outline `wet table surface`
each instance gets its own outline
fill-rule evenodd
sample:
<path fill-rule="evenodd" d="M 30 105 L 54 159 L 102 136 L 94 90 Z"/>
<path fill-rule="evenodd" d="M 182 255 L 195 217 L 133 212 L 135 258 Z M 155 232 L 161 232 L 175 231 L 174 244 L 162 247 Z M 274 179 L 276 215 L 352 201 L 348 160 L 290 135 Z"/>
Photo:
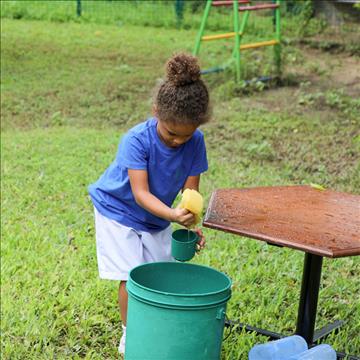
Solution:
<path fill-rule="evenodd" d="M 280 186 L 278 187 L 263 187 L 243 189 L 220 189 L 213 192 L 203 223 L 203 226 L 265 241 L 272 244 L 293 248 L 317 255 L 329 257 L 339 257 L 360 255 L 360 196 L 351 194 L 327 190 L 319 190 L 310 186 Z"/>

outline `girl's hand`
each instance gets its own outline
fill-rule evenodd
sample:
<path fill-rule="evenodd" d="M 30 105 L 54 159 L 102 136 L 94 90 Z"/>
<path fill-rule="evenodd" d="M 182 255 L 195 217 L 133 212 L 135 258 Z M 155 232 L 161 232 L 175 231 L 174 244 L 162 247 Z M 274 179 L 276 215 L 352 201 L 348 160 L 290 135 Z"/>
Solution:
<path fill-rule="evenodd" d="M 206 241 L 201 229 L 198 228 L 194 230 L 197 234 L 199 236 L 199 240 L 196 246 L 197 246 L 197 251 L 199 251 L 203 249 L 204 249 L 206 242 Z"/>
<path fill-rule="evenodd" d="M 170 219 L 172 222 L 176 222 L 181 225 L 185 227 L 189 227 L 195 223 L 195 215 L 186 209 L 182 209 L 177 207 L 178 208 L 172 209 L 171 210 Z"/>

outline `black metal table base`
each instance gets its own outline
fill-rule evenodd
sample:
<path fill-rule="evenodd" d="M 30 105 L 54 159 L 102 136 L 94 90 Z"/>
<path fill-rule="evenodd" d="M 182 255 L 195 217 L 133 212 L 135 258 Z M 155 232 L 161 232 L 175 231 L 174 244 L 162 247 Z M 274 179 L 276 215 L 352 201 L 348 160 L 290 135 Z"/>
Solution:
<path fill-rule="evenodd" d="M 309 347 L 313 347 L 318 343 L 320 339 L 324 338 L 332 332 L 337 330 L 343 323 L 343 321 L 337 321 L 327 325 L 315 332 L 315 325 L 318 297 L 319 292 L 322 266 L 323 257 L 321 256 L 308 253 L 305 253 L 304 265 L 297 321 L 295 334 L 302 336 L 307 342 Z M 227 320 L 224 326 L 235 328 L 239 333 L 243 330 L 250 332 L 256 332 L 257 334 L 267 336 L 272 340 L 276 340 L 285 337 L 285 335 L 251 326 L 235 321 Z M 356 360 L 360 360 L 359 357 L 352 355 L 348 355 L 342 352 L 337 352 L 337 359 Z"/>
<path fill-rule="evenodd" d="M 235 329 L 231 331 L 241 332 L 244 330 L 247 332 L 254 332 L 260 335 L 267 336 L 271 340 L 277 340 L 286 336 L 282 334 L 267 330 L 248 325 L 237 321 L 231 320 L 225 320 L 225 326 L 235 328 Z M 340 359 L 349 360 L 360 360 L 360 358 L 354 355 L 350 355 L 343 352 L 337 352 L 337 360 L 342 360 Z M 317 341 L 321 338 L 326 337 L 330 332 L 325 333 L 311 344 L 309 347 L 315 346 Z M 321 331 L 321 329 L 317 331 Z"/>
<path fill-rule="evenodd" d="M 226 320 L 225 322 L 225 326 L 227 327 L 231 327 L 235 328 L 235 331 L 240 332 L 244 329 L 245 331 L 250 332 L 256 332 L 257 334 L 269 337 L 272 340 L 277 340 L 284 337 L 285 336 L 278 333 L 263 329 L 244 324 L 236 321 L 230 320 Z"/>
<path fill-rule="evenodd" d="M 344 321 L 340 320 L 339 320 L 327 325 L 322 328 L 315 331 L 314 334 L 313 339 L 313 343 L 315 343 L 322 338 L 324 338 L 331 333 L 331 332 L 336 331 L 343 325 Z"/>

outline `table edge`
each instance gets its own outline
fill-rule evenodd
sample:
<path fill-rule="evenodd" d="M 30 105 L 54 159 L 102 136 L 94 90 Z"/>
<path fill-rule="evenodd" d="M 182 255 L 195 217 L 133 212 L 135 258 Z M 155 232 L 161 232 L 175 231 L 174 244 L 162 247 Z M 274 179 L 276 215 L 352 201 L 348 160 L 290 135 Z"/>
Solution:
<path fill-rule="evenodd" d="M 204 220 L 203 222 L 203 226 L 209 228 L 235 234 L 237 235 L 264 241 L 271 244 L 291 248 L 316 255 L 323 256 L 331 258 L 335 258 L 352 256 L 356 256 L 360 255 L 360 248 L 355 248 L 344 250 L 336 251 L 328 251 L 317 248 L 310 245 L 299 246 L 295 243 L 282 239 L 275 239 L 272 237 L 261 234 L 243 231 L 239 231 L 238 229 L 234 229 L 228 226 L 223 226 L 220 224 L 215 224 Z M 354 253 L 354 249 L 356 250 Z"/>

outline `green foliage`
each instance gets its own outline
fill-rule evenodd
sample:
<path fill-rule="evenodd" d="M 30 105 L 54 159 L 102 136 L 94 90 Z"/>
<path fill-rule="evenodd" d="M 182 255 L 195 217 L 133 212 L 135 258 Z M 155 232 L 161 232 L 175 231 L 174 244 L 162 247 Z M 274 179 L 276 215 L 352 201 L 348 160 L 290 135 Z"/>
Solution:
<path fill-rule="evenodd" d="M 2 109 L 1 174 L 2 213 L 1 224 L 1 354 L 3 359 L 116 359 L 120 331 L 116 283 L 98 280 L 92 206 L 87 194 L 87 185 L 97 179 L 114 157 L 119 139 L 124 131 L 150 114 L 152 89 L 156 79 L 163 75 L 163 65 L 171 53 L 180 49 L 190 51 L 197 31 L 180 31 L 128 26 L 104 26 L 97 24 L 71 24 L 2 19 L 1 105 Z M 341 191 L 360 192 L 360 170 L 358 159 L 360 149 L 359 122 L 359 102 L 338 89 L 315 91 L 305 82 L 294 95 L 279 87 L 276 92 L 252 90 L 244 97 L 244 84 L 234 85 L 231 71 L 207 77 L 214 106 L 214 119 L 202 128 L 207 142 L 209 169 L 200 182 L 207 203 L 213 189 L 228 187 L 248 187 L 287 184 L 316 184 Z M 245 323 L 290 335 L 294 331 L 302 269 L 303 253 L 289 249 L 272 247 L 260 242 L 204 228 L 208 247 L 192 261 L 226 272 L 233 279 L 233 294 L 228 307 L 228 316 Z M 358 354 L 360 349 L 359 328 L 360 308 L 355 296 L 359 291 L 360 257 L 324 260 L 317 328 L 340 318 L 346 321 L 340 332 L 327 338 L 327 342 L 342 351 Z M 268 340 L 251 334 L 234 332 L 223 344 L 222 360 L 246 359 L 249 350 L 256 342 Z M 224 47 L 215 47 L 203 52 L 203 58 L 218 62 L 223 56 Z M 312 93 L 317 94 L 301 105 L 298 99 Z M 288 107 L 265 107 L 267 102 L 280 106 L 284 97 Z M 291 56 L 301 62 L 300 54 L 292 49 Z M 329 109 L 325 117 L 317 108 Z M 256 73 L 250 63 L 248 73 Z"/>
<path fill-rule="evenodd" d="M 301 38 L 313 36 L 322 33 L 327 27 L 327 22 L 322 18 L 314 17 L 314 7 L 313 0 L 307 0 L 303 1 L 287 1 L 285 2 L 288 12 L 288 17 L 289 15 L 292 21 L 289 22 L 291 29 L 291 33 Z"/>
<path fill-rule="evenodd" d="M 140 1 L 124 0 L 120 1 L 86 0 L 81 0 L 81 16 L 78 17 L 76 11 L 76 1 L 72 0 L 68 1 L 64 0 L 55 1 L 49 0 L 35 1 L 37 0 L 12 0 L 10 1 L 1 1 L 1 17 L 15 19 L 47 20 L 60 22 L 71 21 L 86 23 L 112 24 L 120 26 L 127 25 L 135 25 L 170 28 L 177 28 L 179 25 L 179 17 L 181 17 L 181 27 L 188 29 L 199 29 L 204 7 L 204 2 L 200 1 L 186 1 L 183 3 L 184 7 L 180 10 L 177 1 Z M 215 30 L 224 29 L 232 29 L 232 14 L 231 9 L 225 9 L 225 11 L 213 11 L 208 23 L 208 29 Z"/>
<path fill-rule="evenodd" d="M 130 25 L 135 25 L 156 27 L 175 28 L 179 27 L 179 18 L 176 14 L 176 1 L 141 1 L 123 0 L 119 1 L 95 0 L 82 0 L 82 15 L 78 17 L 76 11 L 76 0 L 69 0 L 44 0 L 40 1 L 32 0 L 10 0 L 1 2 L 1 17 L 13 19 L 44 20 L 59 22 L 73 22 L 107 24 L 111 24 L 119 26 Z M 282 26 L 296 35 L 311 34 L 324 27 L 325 23 L 311 18 L 312 12 L 312 2 L 308 0 L 300 5 L 297 1 L 294 6 L 298 10 L 294 13 L 283 11 Z M 212 8 L 205 31 L 217 32 L 232 31 L 233 27 L 233 15 L 231 7 L 221 8 Z M 199 29 L 203 13 L 205 1 L 199 0 L 186 0 L 182 12 L 182 18 L 180 26 L 185 29 Z M 261 14 L 252 13 L 247 28 L 247 32 L 254 36 L 267 38 L 272 28 L 272 12 L 268 11 Z"/>

